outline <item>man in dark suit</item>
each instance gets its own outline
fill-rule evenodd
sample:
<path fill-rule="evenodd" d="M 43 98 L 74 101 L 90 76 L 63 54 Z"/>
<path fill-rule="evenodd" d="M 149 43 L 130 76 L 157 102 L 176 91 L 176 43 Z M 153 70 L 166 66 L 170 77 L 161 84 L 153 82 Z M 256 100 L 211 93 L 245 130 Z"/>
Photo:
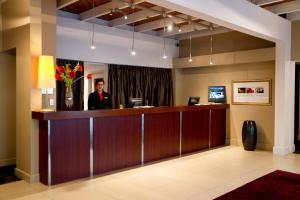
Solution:
<path fill-rule="evenodd" d="M 88 100 L 88 110 L 108 109 L 111 109 L 112 107 L 112 102 L 111 97 L 109 94 L 109 93 L 104 92 L 103 88 L 105 83 L 103 78 L 99 78 L 101 79 L 97 79 L 95 84 L 96 90 L 96 91 L 90 94 Z"/>

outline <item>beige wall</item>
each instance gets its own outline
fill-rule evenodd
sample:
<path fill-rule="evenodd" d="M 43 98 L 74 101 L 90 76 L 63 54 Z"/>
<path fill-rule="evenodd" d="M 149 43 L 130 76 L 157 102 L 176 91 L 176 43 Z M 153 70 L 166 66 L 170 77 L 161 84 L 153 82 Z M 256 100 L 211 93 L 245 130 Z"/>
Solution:
<path fill-rule="evenodd" d="M 16 163 L 16 110 L 15 106 L 16 98 L 16 63 L 15 52 L 5 53 L 0 53 L 0 85 L 3 87 L 0 87 L 0 101 L 1 99 L 0 108 L 1 112 L 0 113 L 0 167 L 2 166 L 11 165 Z"/>
<path fill-rule="evenodd" d="M 274 43 L 261 39 L 235 31 L 226 33 L 218 34 L 213 35 L 213 53 L 215 54 L 229 52 L 248 50 L 264 48 L 273 47 L 275 46 Z M 206 36 L 204 37 L 192 38 L 192 56 L 206 55 L 210 54 L 210 36 Z M 189 39 L 180 41 L 179 57 L 189 57 Z"/>
<path fill-rule="evenodd" d="M 3 34 L 3 49 L 6 50 L 16 48 L 16 77 L 17 81 L 16 86 L 16 164 L 17 162 L 16 175 L 29 182 L 35 182 L 39 180 L 38 167 L 38 123 L 36 120 L 32 120 L 31 115 L 32 110 L 36 110 L 40 109 L 42 104 L 41 99 L 41 93 L 39 89 L 37 89 L 37 70 L 38 56 L 45 52 L 48 53 L 55 52 L 55 49 L 50 50 L 56 45 L 46 46 L 47 43 L 55 43 L 55 32 L 53 27 L 47 29 L 48 31 L 41 31 L 48 25 L 43 21 L 45 20 L 52 23 L 50 14 L 48 13 L 43 14 L 42 3 L 49 3 L 56 4 L 56 1 L 48 0 L 21 0 L 10 0 L 2 4 Z M 42 45 L 43 39 L 48 37 L 50 39 Z M 53 6 L 45 6 L 52 10 L 53 10 Z M 55 16 L 55 12 L 51 15 Z"/>
<path fill-rule="evenodd" d="M 208 86 L 217 85 L 225 85 L 227 94 L 227 102 L 231 104 L 231 81 L 234 80 L 268 79 L 272 79 L 273 84 L 275 81 L 275 62 L 266 62 L 262 63 L 257 63 L 237 65 L 218 66 L 203 68 L 174 69 L 175 95 L 175 105 L 183 105 L 187 104 L 189 96 L 200 96 L 202 104 L 208 102 Z M 236 105 L 230 105 L 228 116 L 229 118 L 227 125 L 228 130 L 227 139 L 232 144 L 242 145 L 241 136 L 242 125 L 244 120 L 256 120 L 258 131 L 258 140 L 257 147 L 260 149 L 272 150 L 274 142 L 274 95 L 273 96 L 272 106 Z M 274 84 L 272 88 L 274 94 Z"/>
<path fill-rule="evenodd" d="M 299 62 L 300 62 L 300 20 L 298 21 L 293 21 L 292 24 L 292 51 L 291 49 L 292 60 Z"/>
<path fill-rule="evenodd" d="M 0 53 L 2 50 L 2 4 L 0 4 Z"/>

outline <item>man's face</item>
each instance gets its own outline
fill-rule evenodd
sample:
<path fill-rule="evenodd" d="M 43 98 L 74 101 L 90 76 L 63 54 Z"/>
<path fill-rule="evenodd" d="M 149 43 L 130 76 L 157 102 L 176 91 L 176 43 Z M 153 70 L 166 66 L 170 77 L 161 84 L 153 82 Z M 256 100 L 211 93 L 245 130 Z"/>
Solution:
<path fill-rule="evenodd" d="M 96 84 L 96 88 L 98 91 L 102 91 L 104 86 L 104 82 L 101 81 Z"/>

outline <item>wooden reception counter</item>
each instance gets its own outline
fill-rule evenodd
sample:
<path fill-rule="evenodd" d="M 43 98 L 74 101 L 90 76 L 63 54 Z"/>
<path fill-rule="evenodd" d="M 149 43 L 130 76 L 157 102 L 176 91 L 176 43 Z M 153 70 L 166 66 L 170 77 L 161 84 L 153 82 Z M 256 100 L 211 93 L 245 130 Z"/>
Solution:
<path fill-rule="evenodd" d="M 47 185 L 51 185 L 60 183 L 133 166 L 141 166 L 145 163 L 200 150 L 218 146 L 225 144 L 226 124 L 226 109 L 230 106 L 226 104 L 216 105 L 186 106 L 124 109 L 101 110 L 95 111 L 76 111 L 54 112 L 32 112 L 33 119 L 39 120 L 39 163 L 40 181 Z"/>

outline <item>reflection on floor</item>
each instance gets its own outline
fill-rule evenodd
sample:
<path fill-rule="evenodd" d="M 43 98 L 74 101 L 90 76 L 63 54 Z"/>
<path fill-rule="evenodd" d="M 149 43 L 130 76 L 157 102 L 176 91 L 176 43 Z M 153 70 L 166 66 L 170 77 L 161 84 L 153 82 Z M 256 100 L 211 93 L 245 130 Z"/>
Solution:
<path fill-rule="evenodd" d="M 29 184 L 23 181 L 2 185 L 0 187 L 0 199 L 44 200 L 64 200 L 68 199 L 77 200 L 81 199 L 98 200 L 105 200 L 109 199 L 116 200 L 137 200 L 182 199 L 186 200 L 191 199 L 200 199 L 202 200 L 215 198 L 242 185 L 277 169 L 298 173 L 300 173 L 300 155 L 292 154 L 285 156 L 275 156 L 270 152 L 262 151 L 246 152 L 241 147 L 230 146 L 166 161 L 159 163 L 146 166 L 104 176 L 96 177 L 92 179 L 81 180 L 51 187 L 47 187 L 41 184 Z"/>
<path fill-rule="evenodd" d="M 11 166 L 0 167 L 0 185 L 3 184 L 13 182 L 21 180 L 14 175 L 14 171 L 16 167 L 16 165 L 9 165 Z"/>

